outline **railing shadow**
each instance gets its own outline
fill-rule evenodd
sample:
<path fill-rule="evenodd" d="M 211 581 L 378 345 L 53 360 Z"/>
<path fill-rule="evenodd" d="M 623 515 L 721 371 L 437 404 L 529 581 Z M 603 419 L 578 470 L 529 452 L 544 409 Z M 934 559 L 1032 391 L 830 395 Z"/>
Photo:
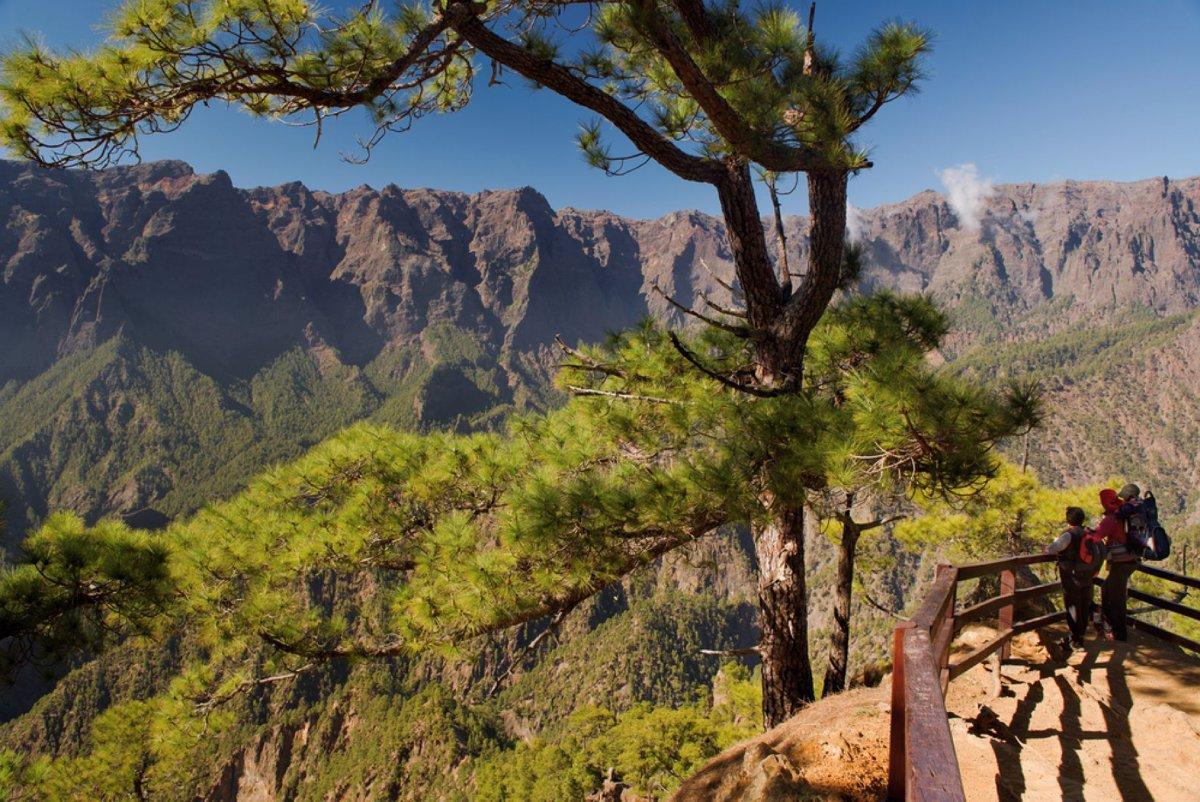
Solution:
<path fill-rule="evenodd" d="M 1153 802 L 1153 798 L 1141 775 L 1138 754 L 1132 738 L 1132 729 L 1129 718 L 1133 705 L 1133 697 L 1126 678 L 1125 665 L 1131 646 L 1117 645 L 1110 653 L 1106 668 L 1106 677 L 1110 694 L 1110 704 L 1102 707 L 1109 738 L 1112 775 L 1123 802 Z"/>
<path fill-rule="evenodd" d="M 951 681 L 989 658 L 993 660 L 997 677 L 1013 638 L 1067 619 L 1064 610 L 1015 621 L 1014 612 L 1018 605 L 1028 605 L 1058 590 L 1056 581 L 1018 589 L 1015 579 L 1016 570 L 1055 560 L 1049 554 L 1031 554 L 962 566 L 939 565 L 933 586 L 912 619 L 897 626 L 893 636 L 893 682 L 887 799 L 966 800 L 951 733 L 946 725 L 945 693 Z M 1027 780 L 1019 758 L 1024 745 L 1017 732 L 1030 737 L 1059 737 L 1063 756 L 1058 769 L 1058 783 L 1064 799 L 1082 793 L 1082 740 L 1096 738 L 1110 742 L 1113 777 L 1122 802 L 1153 800 L 1140 771 L 1128 715 L 1134 703 L 1125 674 L 1125 646 L 1114 646 L 1106 663 L 1096 664 L 1096 649 L 1091 649 L 1077 670 L 1084 683 L 1090 682 L 1093 669 L 1104 665 L 1112 703 L 1101 703 L 1105 731 L 1084 733 L 1081 729 L 1082 702 L 1067 680 L 1054 677 L 1063 697 L 1060 732 L 1029 732 L 1034 709 L 1045 697 L 1045 681 L 1055 673 L 1043 667 L 1040 678 L 1019 703 L 1008 727 L 997 721 L 978 722 L 984 729 L 995 728 L 1002 738 L 992 740 L 998 764 L 1003 750 L 1012 751 L 1002 763 L 1009 769 L 995 780 L 1000 799 L 1020 799 L 1026 791 Z M 995 618 L 999 626 L 996 637 L 951 661 L 953 636 L 967 623 Z M 959 610 L 956 601 L 960 582 L 998 575 L 1000 594 Z M 1200 654 L 1200 642 L 1135 618 L 1129 623 L 1145 634 Z M 1200 621 L 1200 611 L 1139 591 L 1130 594 L 1160 609 Z M 1140 567 L 1144 572 L 1179 584 L 1200 589 L 1200 579 L 1149 567 Z"/>
<path fill-rule="evenodd" d="M 1007 727 L 1010 737 L 1002 741 L 993 739 L 992 746 L 998 769 L 995 781 L 998 800 L 1002 802 L 1020 802 L 1027 790 L 1027 783 L 1021 764 L 1021 755 L 1024 745 L 1018 734 L 1024 735 L 1029 731 L 1034 710 L 1044 697 L 1044 689 L 1040 682 L 1031 685 L 1027 694 L 1019 702 Z M 1005 746 L 1009 747 L 1010 754 L 1005 754 Z"/>
<path fill-rule="evenodd" d="M 1059 721 L 1060 726 L 1057 735 L 1060 744 L 1061 756 L 1057 774 L 1057 779 L 1063 802 L 1083 802 L 1085 796 L 1083 791 L 1084 779 L 1084 769 L 1081 754 L 1083 748 L 1082 731 L 1083 727 L 1082 712 L 1082 701 L 1072 684 L 1063 676 L 1057 675 L 1054 680 L 1063 701 L 1063 706 Z"/>

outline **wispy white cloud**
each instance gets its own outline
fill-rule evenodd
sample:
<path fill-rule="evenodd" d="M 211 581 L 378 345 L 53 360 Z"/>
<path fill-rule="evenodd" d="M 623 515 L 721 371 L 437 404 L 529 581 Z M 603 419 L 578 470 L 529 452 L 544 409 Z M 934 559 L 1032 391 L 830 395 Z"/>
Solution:
<path fill-rule="evenodd" d="M 967 163 L 961 165 L 940 170 L 937 174 L 945 190 L 947 201 L 963 228 L 972 231 L 979 231 L 984 211 L 984 203 L 996 192 L 992 179 L 981 177 L 975 164 Z"/>
<path fill-rule="evenodd" d="M 861 209 L 853 204 L 848 202 L 846 212 L 846 230 L 848 239 L 851 243 L 858 244 L 862 239 L 865 233 L 865 222 Z"/>

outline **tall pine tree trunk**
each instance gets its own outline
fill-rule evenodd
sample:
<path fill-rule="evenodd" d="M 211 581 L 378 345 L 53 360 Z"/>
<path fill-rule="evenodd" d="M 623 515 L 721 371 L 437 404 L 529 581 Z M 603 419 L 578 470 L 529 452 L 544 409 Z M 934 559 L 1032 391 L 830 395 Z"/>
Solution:
<path fill-rule="evenodd" d="M 785 721 L 814 699 L 813 677 L 808 647 L 807 594 L 805 571 L 804 506 L 787 506 L 776 509 L 770 520 L 754 533 L 759 576 L 758 587 L 764 723 L 769 728 Z"/>
<path fill-rule="evenodd" d="M 851 626 L 852 594 L 856 548 L 861 532 L 848 515 L 843 521 L 841 541 L 838 552 L 833 609 L 833 627 L 831 635 L 828 666 L 823 685 L 823 696 L 840 692 L 845 689 Z"/>
<path fill-rule="evenodd" d="M 749 315 L 748 324 L 765 335 L 755 341 L 757 383 L 764 388 L 801 387 L 807 338 L 827 307 L 839 283 L 844 252 L 847 175 L 843 172 L 809 173 L 810 247 L 806 273 L 794 295 L 781 286 L 770 258 L 748 165 L 729 163 L 727 179 L 717 186 L 733 257 Z M 785 721 L 814 699 L 814 684 L 808 645 L 808 604 L 805 573 L 804 512 L 802 497 L 784 501 L 765 494 L 762 500 L 766 519 L 755 532 L 762 667 L 764 724 L 769 728 Z"/>

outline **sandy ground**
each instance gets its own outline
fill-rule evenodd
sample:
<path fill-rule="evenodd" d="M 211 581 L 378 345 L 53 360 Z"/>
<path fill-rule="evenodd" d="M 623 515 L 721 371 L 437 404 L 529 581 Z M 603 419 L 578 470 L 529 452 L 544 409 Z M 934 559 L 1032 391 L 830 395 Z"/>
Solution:
<path fill-rule="evenodd" d="M 978 666 L 952 683 L 946 703 L 968 800 L 986 802 L 993 800 L 1200 801 L 1200 662 L 1172 647 L 1137 633 L 1128 645 L 1090 642 L 1085 650 L 1067 656 L 1058 646 L 1061 629 L 1017 638 L 1011 660 L 1004 667 L 1004 693 L 995 698 L 989 666 Z M 886 679 L 880 688 L 854 690 L 816 703 L 799 716 L 764 735 L 726 750 L 685 783 L 674 798 L 678 802 L 811 799 L 840 800 L 880 800 L 885 792 L 890 684 Z M 966 631 L 955 649 L 965 651 L 992 636 L 984 627 Z"/>

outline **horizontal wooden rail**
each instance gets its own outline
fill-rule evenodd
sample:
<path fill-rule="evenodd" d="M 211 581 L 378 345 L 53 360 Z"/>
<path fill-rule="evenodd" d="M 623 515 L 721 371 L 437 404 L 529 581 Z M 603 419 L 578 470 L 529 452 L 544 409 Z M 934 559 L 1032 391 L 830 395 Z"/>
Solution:
<path fill-rule="evenodd" d="M 1149 603 L 1161 609 L 1195 620 L 1200 622 L 1200 611 L 1182 604 L 1147 593 L 1130 587 L 1127 594 L 1132 598 Z"/>
<path fill-rule="evenodd" d="M 953 617 L 957 585 L 957 570 L 951 565 L 939 565 L 933 585 L 911 621 L 904 622 L 897 627 L 894 635 L 891 734 L 889 761 L 888 800 L 937 800 L 941 802 L 965 802 L 959 770 L 945 712 L 944 693 L 949 680 L 948 657 L 954 630 Z"/>
<path fill-rule="evenodd" d="M 996 694 L 1000 692 L 1003 660 L 1007 659 L 1010 641 L 1016 636 L 1066 620 L 1067 612 L 1060 610 L 1021 621 L 1014 621 L 1015 607 L 1054 594 L 1061 586 L 1055 581 L 1017 589 L 1016 568 L 1054 562 L 1056 555 L 1032 554 L 956 567 L 940 564 L 934 582 L 912 619 L 901 623 L 894 631 L 890 753 L 887 799 L 892 800 L 938 800 L 942 802 L 962 802 L 965 798 L 944 702 L 949 682 L 992 656 Z M 952 662 L 949 657 L 953 638 L 967 623 L 996 617 L 999 631 L 995 637 Z M 957 583 L 998 574 L 1000 594 L 956 612 Z M 1200 621 L 1200 611 L 1137 589 L 1130 589 L 1129 596 L 1164 610 Z M 1162 640 L 1199 652 L 1200 643 L 1131 616 L 1130 625 Z M 1140 564 L 1141 572 L 1199 590 L 1200 579 Z"/>
<path fill-rule="evenodd" d="M 1128 621 L 1131 626 L 1157 638 L 1200 654 L 1200 642 L 1161 628 L 1137 618 L 1129 615 Z"/>
<path fill-rule="evenodd" d="M 905 723 L 905 752 L 909 757 L 906 768 L 906 800 L 927 800 L 941 802 L 965 802 L 962 783 L 944 704 L 943 694 L 935 663 L 930 659 L 932 647 L 927 630 L 916 627 L 908 630 L 904 645 L 906 718 Z"/>
<path fill-rule="evenodd" d="M 961 630 L 966 624 L 987 618 L 998 613 L 1005 606 L 1011 604 L 1020 604 L 1040 598 L 1053 593 L 1061 589 L 1061 582 L 1051 582 L 1018 590 L 1010 596 L 1004 596 L 994 597 L 962 610 L 955 615 L 955 626 L 956 632 Z"/>
<path fill-rule="evenodd" d="M 1048 554 L 1032 554 L 991 561 L 965 565 L 957 568 L 958 580 L 963 581 L 997 573 L 1022 566 L 1055 561 L 1057 556 Z"/>
<path fill-rule="evenodd" d="M 1200 578 L 1197 578 L 1173 572 L 1152 566 L 1147 565 L 1143 563 L 1138 565 L 1138 571 L 1192 588 L 1196 589 L 1200 589 Z"/>
<path fill-rule="evenodd" d="M 953 603 L 956 580 L 955 569 L 950 566 L 940 566 L 934 583 L 924 602 L 913 617 L 913 621 L 916 627 L 928 630 L 936 629 Z"/>
<path fill-rule="evenodd" d="M 951 681 L 983 661 L 1010 641 L 1014 636 L 1050 625 L 1066 619 L 1066 611 L 1058 611 L 1035 618 L 1023 621 L 1000 633 L 997 637 L 977 648 L 949 666 L 949 674 Z"/>

